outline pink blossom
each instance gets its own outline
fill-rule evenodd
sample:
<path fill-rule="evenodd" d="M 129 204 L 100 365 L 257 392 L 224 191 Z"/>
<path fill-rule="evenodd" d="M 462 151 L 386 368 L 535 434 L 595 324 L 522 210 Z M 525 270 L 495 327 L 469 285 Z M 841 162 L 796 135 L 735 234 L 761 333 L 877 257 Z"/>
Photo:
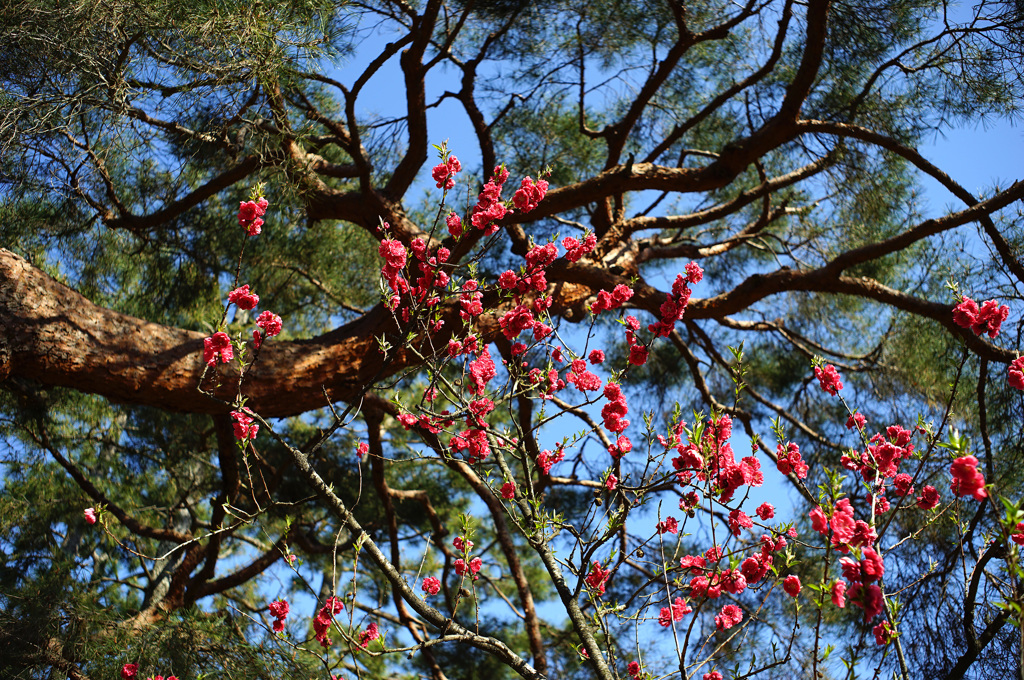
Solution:
<path fill-rule="evenodd" d="M 230 415 L 234 421 L 233 426 L 234 432 L 236 439 L 242 441 L 254 439 L 257 435 L 259 428 L 259 424 L 253 422 L 253 418 L 244 412 L 236 411 L 232 411 Z"/>
<path fill-rule="evenodd" d="M 895 636 L 889 625 L 889 621 L 883 621 L 873 627 L 872 631 L 876 640 L 876 644 L 881 645 L 887 645 L 893 640 Z"/>
<path fill-rule="evenodd" d="M 97 514 L 95 508 L 91 507 L 84 510 L 83 514 L 86 521 L 89 525 L 94 525 L 98 522 Z"/>
<path fill-rule="evenodd" d="M 883 611 L 884 603 L 879 586 L 875 585 L 863 585 L 859 583 L 852 583 L 849 588 L 849 596 L 851 601 L 857 606 L 864 610 L 865 615 L 864 620 L 869 621 Z"/>
<path fill-rule="evenodd" d="M 735 536 L 740 536 L 744 528 L 749 529 L 753 527 L 752 519 L 745 513 L 737 508 L 730 511 L 728 523 L 731 533 Z"/>
<path fill-rule="evenodd" d="M 204 362 L 209 366 L 215 366 L 219 360 L 223 363 L 228 363 L 234 358 L 234 351 L 229 336 L 223 332 L 217 332 L 211 337 L 204 339 Z"/>
<path fill-rule="evenodd" d="M 761 520 L 766 521 L 773 518 L 775 513 L 774 507 L 769 502 L 764 502 L 757 508 L 756 513 Z"/>
<path fill-rule="evenodd" d="M 720 613 L 714 617 L 717 630 L 721 631 L 728 630 L 737 625 L 742 621 L 742 610 L 736 605 L 729 604 L 724 606 Z"/>
<path fill-rule="evenodd" d="M 598 365 L 604 362 L 605 358 L 605 354 L 602 350 L 596 349 L 591 351 L 588 357 L 589 360 L 592 365 Z"/>
<path fill-rule="evenodd" d="M 678 534 L 678 521 L 673 517 L 669 516 L 664 520 L 657 523 L 656 528 L 658 534 L 670 533 L 674 534 Z"/>
<path fill-rule="evenodd" d="M 592 567 L 585 580 L 586 584 L 600 596 L 604 594 L 605 590 L 606 582 L 610 575 L 610 571 L 603 570 L 599 562 L 593 561 Z"/>
<path fill-rule="evenodd" d="M 501 316 L 499 320 L 499 325 L 503 334 L 507 339 L 511 340 L 515 338 L 523 331 L 533 326 L 534 322 L 534 318 L 532 312 L 526 307 L 522 305 L 518 305 Z"/>
<path fill-rule="evenodd" d="M 862 558 L 860 562 L 861 581 L 868 582 L 879 580 L 884 576 L 884 563 L 882 557 L 869 546 L 864 546 L 862 550 Z"/>
<path fill-rule="evenodd" d="M 631 347 L 628 359 L 629 363 L 634 365 L 641 366 L 647 362 L 649 355 L 649 351 L 647 347 L 640 344 L 636 344 Z"/>
<path fill-rule="evenodd" d="M 499 287 L 506 290 L 512 290 L 518 285 L 518 278 L 516 273 L 511 270 L 507 270 L 500 275 L 498 281 Z"/>
<path fill-rule="evenodd" d="M 783 590 L 789 595 L 794 598 L 798 596 L 801 590 L 801 583 L 799 577 L 796 575 L 788 575 L 783 581 Z"/>
<path fill-rule="evenodd" d="M 641 674 L 641 667 L 639 663 L 635 661 L 633 661 L 628 664 L 627 669 L 627 675 L 634 680 L 640 680 Z"/>
<path fill-rule="evenodd" d="M 682 621 L 685 615 L 692 612 L 692 608 L 680 597 L 676 597 L 674 601 L 670 607 L 661 608 L 659 618 L 659 624 L 664 627 L 670 626 L 673 621 Z"/>
<path fill-rule="evenodd" d="M 613 473 L 609 473 L 608 477 L 605 482 L 605 486 L 608 491 L 614 491 L 618 484 L 618 479 Z"/>
<path fill-rule="evenodd" d="M 1014 529 L 1015 533 L 1011 533 L 1010 538 L 1015 544 L 1024 546 L 1024 521 L 1017 523 Z"/>
<path fill-rule="evenodd" d="M 469 389 L 470 393 L 476 395 L 483 395 L 487 383 L 497 375 L 496 367 L 490 355 L 488 348 L 484 347 L 483 352 L 474 360 L 469 363 L 469 371 L 472 384 Z"/>
<path fill-rule="evenodd" d="M 823 390 L 835 397 L 843 387 L 841 380 L 841 376 L 833 365 L 829 364 L 823 368 L 819 367 L 814 368 L 815 375 L 818 379 Z"/>
<path fill-rule="evenodd" d="M 367 442 L 360 442 L 357 446 L 357 451 L 356 449 L 357 457 L 360 459 L 369 452 L 369 448 Z"/>
<path fill-rule="evenodd" d="M 137 678 L 138 670 L 138 665 L 133 663 L 127 663 L 129 664 L 124 664 L 121 670 L 121 676 L 123 680 L 133 680 Z"/>
<path fill-rule="evenodd" d="M 704 674 L 703 673 L 702 680 L 724 680 L 722 675 L 718 670 L 714 670 Z"/>
<path fill-rule="evenodd" d="M 597 242 L 596 237 L 593 233 L 587 233 L 583 239 L 582 243 L 576 239 L 571 237 L 567 237 L 562 240 L 562 247 L 566 250 L 565 259 L 570 262 L 576 262 L 586 254 L 594 250 Z"/>
<path fill-rule="evenodd" d="M 856 413 L 849 416 L 846 422 L 846 429 L 852 429 L 855 427 L 859 430 L 863 430 L 866 424 L 866 419 L 864 415 L 860 413 Z"/>
<path fill-rule="evenodd" d="M 623 418 L 628 412 L 628 407 L 620 386 L 616 383 L 608 383 L 605 387 L 603 393 L 608 402 L 602 409 L 601 413 L 606 428 L 617 435 L 621 433 L 629 426 L 629 421 Z"/>
<path fill-rule="evenodd" d="M 503 484 L 501 488 L 501 495 L 503 499 L 510 500 L 515 497 L 516 489 L 516 485 L 514 481 L 510 481 Z"/>
<path fill-rule="evenodd" d="M 440 580 L 434 577 L 428 577 L 430 576 L 424 578 L 422 586 L 423 592 L 429 595 L 435 595 L 441 590 L 441 584 Z"/>
<path fill-rule="evenodd" d="M 703 569 L 707 563 L 704 557 L 699 555 L 694 556 L 688 555 L 680 558 L 680 568 L 684 570 L 691 570 L 698 574 L 702 573 Z"/>
<path fill-rule="evenodd" d="M 508 177 L 508 172 L 503 166 L 499 166 L 494 169 L 492 177 L 484 186 L 479 195 L 478 202 L 472 210 L 471 222 L 474 227 L 485 230 L 485 235 L 489 236 L 496 232 L 498 228 L 491 223 L 503 218 L 507 212 L 505 206 L 501 201 L 501 192 L 503 183 Z"/>
<path fill-rule="evenodd" d="M 914 490 L 912 483 L 913 479 L 908 473 L 898 473 L 893 480 L 893 486 L 896 494 L 900 496 L 905 496 L 913 494 Z"/>
<path fill-rule="evenodd" d="M 277 335 L 282 331 L 283 323 L 281 317 L 269 311 L 264 311 L 258 317 L 256 323 L 263 330 L 267 337 L 273 337 Z"/>
<path fill-rule="evenodd" d="M 432 169 L 432 177 L 436 183 L 437 188 L 442 188 L 447 191 L 453 188 L 455 181 L 453 176 L 462 169 L 461 164 L 455 156 L 451 154 L 445 163 L 439 164 Z"/>
<path fill-rule="evenodd" d="M 279 600 L 270 603 L 268 607 L 271 615 L 276 618 L 281 619 L 286 618 L 290 610 L 290 607 L 288 602 L 284 600 Z"/>
<path fill-rule="evenodd" d="M 252 236 L 259 235 L 264 222 L 261 218 L 264 214 L 269 204 L 266 199 L 261 197 L 258 201 L 250 201 L 240 202 L 238 217 L 238 225 L 246 228 L 248 235 Z"/>
<path fill-rule="evenodd" d="M 1008 382 L 1011 387 L 1020 390 L 1024 390 L 1024 357 L 1020 357 L 1011 362 L 1008 368 Z"/>
<path fill-rule="evenodd" d="M 933 486 L 927 485 L 923 487 L 921 495 L 916 498 L 916 503 L 917 507 L 923 510 L 929 510 L 937 506 L 939 502 L 939 495 L 936 489 Z"/>
<path fill-rule="evenodd" d="M 557 448 L 554 454 L 548 450 L 542 451 L 537 457 L 537 465 L 540 467 L 544 474 L 549 474 L 552 466 L 564 459 L 564 452 L 562 448 Z"/>
<path fill-rule="evenodd" d="M 953 322 L 960 326 L 971 329 L 976 335 L 988 334 L 991 339 L 998 336 L 1001 325 L 1009 315 L 1009 309 L 1006 305 L 1001 306 L 993 300 L 984 301 L 980 308 L 970 297 L 963 296 L 960 303 L 953 310 Z"/>
<path fill-rule="evenodd" d="M 529 212 L 536 208 L 539 203 L 545 196 L 548 188 L 548 182 L 544 180 L 533 180 L 527 176 L 521 182 L 521 186 L 513 196 L 513 204 L 520 212 L 524 213 Z"/>
<path fill-rule="evenodd" d="M 331 641 L 327 634 L 333 622 L 333 617 L 344 609 L 341 599 L 333 596 L 327 598 L 323 607 L 320 609 L 313 622 L 315 637 L 320 643 L 322 647 L 326 648 L 330 646 Z"/>
<path fill-rule="evenodd" d="M 777 447 L 777 468 L 779 472 L 785 475 L 793 474 L 799 479 L 805 479 L 809 469 L 807 464 L 803 461 L 797 444 L 790 442 L 784 450 L 780 443 Z"/>
<path fill-rule="evenodd" d="M 462 222 L 461 217 L 452 211 L 446 218 L 446 225 L 448 228 L 449 234 L 454 238 L 458 239 L 463 234 Z"/>
<path fill-rule="evenodd" d="M 257 306 L 259 302 L 259 296 L 250 292 L 249 285 L 246 284 L 231 291 L 228 295 L 228 302 L 235 304 L 241 309 L 246 310 L 250 310 Z"/>
<path fill-rule="evenodd" d="M 970 455 L 955 459 L 951 466 L 950 471 L 953 477 L 951 484 L 951 490 L 959 496 L 972 495 L 978 501 L 984 500 L 988 495 L 985 489 L 985 481 L 983 475 L 977 469 L 978 461 L 976 457 Z"/>
<path fill-rule="evenodd" d="M 365 631 L 360 632 L 359 642 L 360 646 L 365 649 L 369 647 L 369 643 L 380 638 L 378 626 L 376 622 L 371 622 Z"/>
<path fill-rule="evenodd" d="M 838 580 L 832 585 L 831 592 L 831 600 L 834 605 L 840 608 L 845 608 L 846 602 L 845 596 L 846 590 L 846 584 L 843 580 Z"/>

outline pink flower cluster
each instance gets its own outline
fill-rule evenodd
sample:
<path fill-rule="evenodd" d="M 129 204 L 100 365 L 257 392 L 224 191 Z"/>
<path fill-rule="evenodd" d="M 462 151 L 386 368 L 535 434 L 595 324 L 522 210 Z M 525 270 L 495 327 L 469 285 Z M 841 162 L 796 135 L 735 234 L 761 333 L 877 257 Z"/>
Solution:
<path fill-rule="evenodd" d="M 434 577 L 425 577 L 423 581 L 422 588 L 423 592 L 429 595 L 435 595 L 441 590 L 441 584 L 440 580 Z"/>
<path fill-rule="evenodd" d="M 516 485 L 514 481 L 508 481 L 503 484 L 500 491 L 502 498 L 507 500 L 511 500 L 515 497 L 516 491 Z"/>
<path fill-rule="evenodd" d="M 883 621 L 873 627 L 872 631 L 876 641 L 876 644 L 885 646 L 890 643 L 895 637 L 894 631 L 891 629 L 888 621 Z"/>
<path fill-rule="evenodd" d="M 620 307 L 632 298 L 634 291 L 629 287 L 624 284 L 617 284 L 611 292 L 603 290 L 598 292 L 596 300 L 591 306 L 591 312 L 596 315 L 605 311 L 609 311 Z"/>
<path fill-rule="evenodd" d="M 599 597 L 605 593 L 606 583 L 610 575 L 610 571 L 603 569 L 599 562 L 593 561 L 591 569 L 585 579 L 586 585 L 594 591 Z"/>
<path fill-rule="evenodd" d="M 362 648 L 367 649 L 370 643 L 371 642 L 380 638 L 381 637 L 377 622 L 371 622 L 366 629 L 360 633 L 359 643 Z"/>
<path fill-rule="evenodd" d="M 724 606 L 719 614 L 714 617 L 717 631 L 723 631 L 728 630 L 737 625 L 742 621 L 743 615 L 742 610 L 736 605 L 730 604 Z"/>
<path fill-rule="evenodd" d="M 953 478 L 951 482 L 951 489 L 957 496 L 972 495 L 977 501 L 983 501 L 988 495 L 986 490 L 984 476 L 977 469 L 978 459 L 971 455 L 955 459 L 951 466 L 950 471 Z"/>
<path fill-rule="evenodd" d="M 860 473 L 865 482 L 874 482 L 880 478 L 884 480 L 893 480 L 892 484 L 900 495 L 908 495 L 912 490 L 909 485 L 911 480 L 904 476 L 897 482 L 900 463 L 913 457 L 914 445 L 910 442 L 914 432 L 897 425 L 886 427 L 885 433 L 877 433 L 871 437 L 865 450 L 859 454 L 855 451 L 842 455 L 841 464 L 844 468 Z M 884 495 L 886 488 L 880 485 L 880 493 Z"/>
<path fill-rule="evenodd" d="M 122 680 L 135 680 L 138 676 L 138 665 L 133 663 L 123 665 L 120 673 Z M 159 675 L 148 678 L 148 680 L 178 680 L 176 676 L 171 675 L 166 677 Z"/>
<path fill-rule="evenodd" d="M 613 433 L 620 434 L 628 427 L 629 423 L 624 417 L 628 412 L 627 402 L 620 386 L 616 383 L 608 383 L 603 390 L 603 395 L 609 402 L 602 407 L 601 415 L 606 428 Z"/>
<path fill-rule="evenodd" d="M 501 192 L 503 184 L 508 179 L 509 173 L 503 164 L 495 167 L 492 176 L 484 186 L 479 195 L 477 203 L 472 210 L 471 217 L 471 223 L 475 228 L 484 230 L 486 236 L 490 236 L 497 232 L 498 228 L 494 223 L 506 215 L 507 209 L 501 199 Z"/>
<path fill-rule="evenodd" d="M 864 521 L 855 519 L 853 508 L 848 498 L 841 498 L 835 505 L 831 518 L 827 517 L 820 507 L 813 508 L 808 514 L 812 522 L 812 529 L 823 535 L 827 535 L 830 526 L 832 531 L 832 546 L 842 553 L 848 554 L 851 548 L 871 545 L 877 540 L 877 536 L 873 528 Z"/>
<path fill-rule="evenodd" d="M 315 637 L 322 647 L 326 648 L 330 646 L 332 640 L 326 635 L 330 630 L 334 617 L 344 609 L 344 605 L 340 598 L 332 596 L 327 598 L 324 605 L 320 609 L 313 622 Z"/>
<path fill-rule="evenodd" d="M 1010 538 L 1015 544 L 1024 546 L 1024 521 L 1022 521 L 1017 523 L 1014 529 L 1015 533 L 1011 533 Z"/>
<path fill-rule="evenodd" d="M 241 309 L 246 310 L 250 310 L 257 306 L 259 302 L 259 296 L 252 293 L 250 293 L 250 286 L 246 284 L 231 291 L 228 295 L 228 302 L 235 304 Z"/>
<path fill-rule="evenodd" d="M 83 514 L 87 524 L 91 525 L 95 525 L 98 521 L 98 517 L 95 508 L 91 507 L 84 510 Z"/>
<path fill-rule="evenodd" d="M 723 414 L 716 420 L 708 420 L 701 443 L 703 450 L 712 452 L 706 460 L 697 446 L 691 443 L 678 442 L 675 447 L 679 455 L 671 460 L 676 473 L 677 483 L 681 486 L 687 486 L 695 475 L 701 481 L 712 479 L 719 491 L 719 499 L 723 502 L 729 501 L 740 487 L 745 486 L 760 487 L 763 483 L 764 477 L 760 467 L 760 463 L 755 456 L 747 456 L 737 463 L 729 440 L 732 433 L 732 421 L 728 415 Z M 682 422 L 676 427 L 681 430 Z M 672 441 L 678 441 L 678 434 Z M 663 439 L 666 444 L 671 442 Z"/>
<path fill-rule="evenodd" d="M 557 447 L 554 453 L 548 450 L 541 451 L 536 460 L 538 466 L 544 474 L 550 474 L 550 471 L 553 466 L 564 459 L 564 449 Z"/>
<path fill-rule="evenodd" d="M 233 424 L 234 434 L 237 439 L 243 441 L 254 439 L 257 435 L 259 428 L 259 424 L 253 422 L 253 418 L 245 412 L 237 411 L 232 411 L 230 415 L 235 422 Z"/>
<path fill-rule="evenodd" d="M 566 376 L 565 380 L 582 392 L 600 390 L 602 385 L 601 379 L 596 375 L 590 372 L 587 368 L 586 362 L 580 358 L 571 362 L 571 370 Z"/>
<path fill-rule="evenodd" d="M 572 237 L 565 237 L 562 241 L 562 246 L 566 251 L 565 258 L 568 262 L 573 263 L 577 262 L 585 255 L 593 251 L 597 242 L 595 234 L 587 233 L 582 242 Z"/>
<path fill-rule="evenodd" d="M 216 366 L 218 360 L 222 363 L 228 363 L 234 359 L 234 351 L 229 336 L 223 332 L 215 332 L 213 336 L 204 339 L 204 362 L 211 367 Z"/>
<path fill-rule="evenodd" d="M 270 613 L 275 619 L 273 626 L 273 632 L 282 632 L 284 629 L 284 623 L 290 610 L 289 603 L 284 600 L 279 600 L 270 603 L 268 607 Z"/>
<path fill-rule="evenodd" d="M 656 524 L 656 530 L 658 534 L 666 534 L 664 533 L 678 534 L 678 522 L 674 517 L 670 516 Z"/>
<path fill-rule="evenodd" d="M 884 574 L 884 564 L 882 558 L 870 546 L 866 546 L 861 551 L 862 559 L 858 561 L 847 557 L 842 558 L 840 562 L 843 570 L 843 578 L 850 582 L 848 591 L 850 600 L 864 611 L 864 619 L 866 623 L 882 612 L 884 605 L 880 587 L 871 582 L 881 579 Z M 835 590 L 833 594 L 835 600 Z"/>
<path fill-rule="evenodd" d="M 1011 387 L 1020 390 L 1024 390 L 1024 357 L 1019 357 L 1011 362 L 1008 368 L 1008 382 Z"/>
<path fill-rule="evenodd" d="M 472 575 L 473 580 L 477 580 L 479 578 L 477 574 L 482 569 L 482 559 L 479 557 L 474 557 L 467 562 L 462 558 L 456 559 L 453 564 L 457 575 L 464 576 L 468 574 Z"/>
<path fill-rule="evenodd" d="M 803 461 L 797 444 L 790 442 L 784 450 L 781 443 L 777 445 L 777 460 L 776 464 L 779 472 L 785 475 L 793 474 L 799 479 L 805 479 L 809 469 L 807 464 Z"/>
<path fill-rule="evenodd" d="M 468 455 L 468 463 L 473 464 L 479 463 L 490 455 L 491 451 L 486 432 L 482 429 L 475 428 L 463 431 L 453 436 L 450 440 L 449 447 L 453 453 L 457 453 L 465 451 Z"/>
<path fill-rule="evenodd" d="M 753 528 L 753 520 L 744 512 L 738 508 L 733 508 L 729 514 L 728 525 L 733 536 L 739 537 L 742 533 L 742 529 L 749 529 Z"/>
<path fill-rule="evenodd" d="M 660 317 L 659 321 L 648 326 L 648 330 L 658 337 L 669 337 L 676 323 L 683 318 L 692 291 L 687 284 L 697 284 L 703 279 L 703 270 L 694 262 L 690 262 L 685 266 L 686 275 L 678 274 L 672 286 L 672 293 L 666 295 L 666 299 L 659 308 Z"/>
<path fill-rule="evenodd" d="M 640 366 L 645 364 L 649 356 L 649 348 L 638 340 L 636 333 L 639 329 L 640 325 L 638 319 L 634 316 L 630 315 L 625 318 L 626 332 L 625 332 L 627 344 L 629 351 L 628 362 L 633 365 Z"/>
<path fill-rule="evenodd" d="M 537 207 L 540 202 L 545 196 L 549 185 L 546 180 L 534 180 L 528 176 L 522 179 L 520 188 L 513 195 L 512 203 L 519 212 L 524 213 L 530 212 Z"/>
<path fill-rule="evenodd" d="M 821 388 L 831 395 L 836 396 L 843 387 L 840 374 L 832 364 L 828 364 L 823 367 L 814 367 L 814 371 L 815 375 L 819 380 Z"/>
<path fill-rule="evenodd" d="M 860 413 L 854 413 L 849 416 L 845 425 L 847 429 L 852 429 L 855 427 L 859 430 L 863 430 L 866 425 L 866 419 L 864 415 Z"/>
<path fill-rule="evenodd" d="M 659 624 L 664 627 L 669 627 L 674 622 L 682 621 L 685 615 L 693 611 L 691 607 L 680 597 L 676 597 L 671 606 L 661 608 L 658 620 Z"/>
<path fill-rule="evenodd" d="M 1007 319 L 1009 312 L 1008 306 L 1000 306 L 993 300 L 984 301 L 980 308 L 975 301 L 964 295 L 961 301 L 953 310 L 953 320 L 958 326 L 972 330 L 977 336 L 987 333 L 990 338 L 997 338 L 1002 323 Z"/>
<path fill-rule="evenodd" d="M 262 334 L 258 331 L 253 331 L 254 344 L 257 349 L 261 347 L 264 337 L 273 337 L 279 334 L 283 328 L 283 322 L 281 317 L 269 311 L 263 311 L 257 319 L 256 324 L 262 330 Z"/>
<path fill-rule="evenodd" d="M 830 524 L 832 529 L 832 544 L 841 553 L 850 554 L 851 550 L 859 548 L 860 560 L 844 556 L 840 561 L 845 581 L 839 580 L 832 586 L 832 602 L 839 607 L 845 607 L 847 591 L 847 582 L 849 582 L 849 597 L 854 604 L 864 610 L 866 621 L 870 621 L 882 611 L 883 603 L 880 587 L 872 583 L 881 579 L 884 574 L 884 562 L 872 546 L 877 539 L 874 529 L 863 521 L 855 520 L 852 507 L 847 497 L 837 501 L 831 519 L 827 518 L 821 508 L 815 508 L 809 513 L 813 529 L 825 536 Z"/>
<path fill-rule="evenodd" d="M 451 190 L 454 186 L 455 181 L 454 177 L 462 168 L 461 164 L 456 156 L 450 154 L 444 163 L 439 164 L 432 169 L 432 177 L 436 183 L 437 188 L 442 188 L 446 191 Z"/>
<path fill-rule="evenodd" d="M 234 350 L 229 336 L 225 332 L 219 331 L 204 340 L 204 349 L 203 360 L 209 367 L 215 367 L 219 363 L 230 363 L 234 357 Z M 268 206 L 266 199 L 260 198 L 257 202 L 250 201 L 241 203 L 239 213 L 239 224 L 247 228 L 250 235 L 260 234 L 263 223 L 262 217 Z M 265 338 L 278 335 L 284 326 L 281 317 L 269 311 L 263 311 L 257 319 L 256 324 L 261 330 L 252 330 L 254 347 L 259 350 Z M 245 284 L 229 292 L 228 303 L 237 305 L 241 310 L 252 310 L 257 306 L 260 300 L 259 296 L 251 292 L 249 284 Z"/>
<path fill-rule="evenodd" d="M 265 198 L 261 197 L 256 201 L 246 201 L 240 203 L 238 215 L 238 224 L 246 229 L 249 236 L 260 235 L 264 222 L 261 218 L 264 216 L 269 204 Z"/>

